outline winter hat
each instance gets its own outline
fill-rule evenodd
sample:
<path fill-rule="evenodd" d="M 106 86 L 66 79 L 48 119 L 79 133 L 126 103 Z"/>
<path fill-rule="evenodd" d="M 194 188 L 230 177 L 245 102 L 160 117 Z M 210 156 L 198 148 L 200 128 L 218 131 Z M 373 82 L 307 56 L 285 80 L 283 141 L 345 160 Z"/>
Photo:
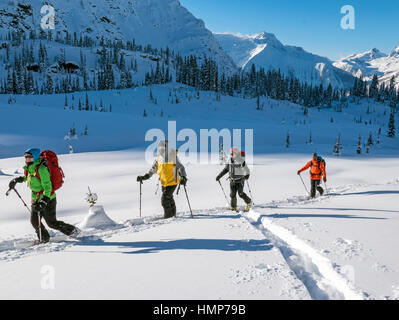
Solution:
<path fill-rule="evenodd" d="M 237 156 L 239 155 L 243 157 L 245 157 L 245 152 L 241 151 L 236 148 L 232 148 L 231 147 L 230 152 L 231 155 L 236 154 Z"/>
<path fill-rule="evenodd" d="M 31 148 L 27 150 L 26 149 L 25 154 L 31 154 L 33 156 L 33 160 L 34 162 L 40 158 L 40 149 L 36 148 Z"/>
<path fill-rule="evenodd" d="M 159 148 L 167 148 L 168 142 L 168 140 L 160 140 L 160 141 L 158 145 Z"/>

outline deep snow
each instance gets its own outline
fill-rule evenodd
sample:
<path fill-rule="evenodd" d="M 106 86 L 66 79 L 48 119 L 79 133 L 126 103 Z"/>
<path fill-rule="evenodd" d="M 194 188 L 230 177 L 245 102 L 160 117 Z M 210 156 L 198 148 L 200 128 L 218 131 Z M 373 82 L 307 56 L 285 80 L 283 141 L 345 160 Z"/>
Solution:
<path fill-rule="evenodd" d="M 77 223 L 85 219 L 89 210 L 88 205 L 83 199 L 89 183 L 95 189 L 108 215 L 120 225 L 107 230 L 89 230 L 87 234 L 98 236 L 77 242 L 73 240 L 22 250 L 11 250 L 14 240 L 29 238 L 32 233 L 27 214 L 16 196 L 2 197 L 0 270 L 1 284 L 10 289 L 2 292 L 2 298 L 53 299 L 61 298 L 160 299 L 219 299 L 338 299 L 369 298 L 374 299 L 397 298 L 399 259 L 394 253 L 398 243 L 396 232 L 398 225 L 395 196 L 399 180 L 391 174 L 399 169 L 396 159 L 372 159 L 362 160 L 327 158 L 329 196 L 308 201 L 300 180 L 296 176 L 296 170 L 309 159 L 304 154 L 255 156 L 255 166 L 250 181 L 256 205 L 249 214 L 234 214 L 227 210 L 222 192 L 214 179 L 222 167 L 216 164 L 188 166 L 188 190 L 195 217 L 191 219 L 183 192 L 176 196 L 179 218 L 166 220 L 154 220 L 162 215 L 159 193 L 155 196 L 156 178 L 143 185 L 143 219 L 139 219 L 137 174 L 143 173 L 148 167 L 139 151 L 114 152 L 79 154 L 62 156 L 61 161 L 69 177 L 63 189 L 58 193 L 60 218 L 68 222 Z M 43 275 L 40 271 L 43 265 L 55 266 L 55 290 L 42 290 L 40 284 Z M 15 171 L 15 163 L 23 159 L 2 159 L 0 163 L 6 172 Z M 5 191 L 10 177 L 1 176 L 0 189 Z M 30 193 L 21 184 L 18 188 L 26 199 Z M 116 159 L 121 159 L 117 166 L 107 166 Z"/>
<path fill-rule="evenodd" d="M 256 110 L 256 101 L 223 96 L 218 102 L 214 93 L 201 92 L 198 99 L 195 90 L 174 84 L 119 91 L 88 92 L 90 101 L 113 105 L 113 113 L 76 111 L 76 100 L 84 97 L 85 93 L 68 94 L 68 101 L 74 101 L 75 110 L 64 110 L 65 96 L 17 96 L 13 105 L 7 103 L 9 97 L 0 97 L 0 285 L 8 289 L 0 291 L 1 298 L 80 299 L 98 298 L 123 299 L 195 299 L 398 299 L 399 260 L 396 254 L 398 221 L 396 208 L 398 139 L 386 137 L 389 106 L 364 101 L 352 103 L 340 113 L 330 109 L 311 108 L 307 117 L 300 106 L 262 98 L 263 110 Z M 167 129 L 169 121 L 176 121 L 177 129 L 191 128 L 197 133 L 203 128 L 254 129 L 254 160 L 250 182 L 255 204 L 251 213 L 234 214 L 226 209 L 226 201 L 215 178 L 222 168 L 218 163 L 185 163 L 189 180 L 187 188 L 195 218 L 190 218 L 184 191 L 176 197 L 178 215 L 177 219 L 162 220 L 161 194 L 155 177 L 143 185 L 143 217 L 139 217 L 139 186 L 135 177 L 148 171 L 151 165 L 144 157 L 146 130 L 153 128 Z M 99 197 L 97 203 L 116 224 L 107 227 L 96 224 L 84 231 L 81 241 L 65 238 L 54 232 L 55 243 L 23 249 L 15 249 L 14 243 L 34 238 L 26 210 L 14 193 L 5 198 L 9 180 L 22 174 L 24 149 L 33 146 L 52 149 L 60 154 L 60 162 L 66 174 L 65 186 L 58 192 L 58 218 L 85 227 L 84 220 L 89 221 L 89 204 L 84 200 L 89 186 Z M 296 172 L 307 162 L 316 150 L 327 160 L 328 196 L 310 201 Z M 375 143 L 381 126 L 380 146 L 371 146 L 371 154 L 356 155 L 357 140 L 360 133 L 364 144 L 371 131 Z M 55 274 L 55 290 L 43 290 L 41 285 L 46 269 L 41 273 L 43 266 L 53 266 Z M 342 134 L 343 151 L 340 157 L 333 156 L 332 151 L 338 133 Z M 77 139 L 64 140 L 73 123 L 78 132 Z M 27 202 L 30 194 L 25 185 L 18 185 L 18 190 Z M 290 148 L 284 146 L 288 130 L 291 138 Z M 149 98 L 150 88 L 157 101 L 155 105 Z M 87 124 L 88 136 L 80 135 Z M 228 181 L 222 180 L 224 187 L 228 191 Z M 70 144 L 76 153 L 68 154 Z M 307 143 L 311 131 L 313 144 Z M 304 179 L 309 187 L 308 175 L 304 173 Z M 145 108 L 148 117 L 142 117 Z"/>

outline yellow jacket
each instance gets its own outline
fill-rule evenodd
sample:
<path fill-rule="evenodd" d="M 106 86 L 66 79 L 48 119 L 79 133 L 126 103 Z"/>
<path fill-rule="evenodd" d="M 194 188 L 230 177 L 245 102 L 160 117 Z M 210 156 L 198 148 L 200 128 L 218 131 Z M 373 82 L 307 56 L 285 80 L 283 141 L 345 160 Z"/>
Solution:
<path fill-rule="evenodd" d="M 160 181 L 163 187 L 172 186 L 179 184 L 181 176 L 186 176 L 185 168 L 181 163 L 177 157 L 177 151 L 173 149 L 169 149 L 168 152 L 159 153 L 156 158 L 152 167 L 149 172 L 150 177 L 151 176 L 156 173 L 158 173 Z"/>

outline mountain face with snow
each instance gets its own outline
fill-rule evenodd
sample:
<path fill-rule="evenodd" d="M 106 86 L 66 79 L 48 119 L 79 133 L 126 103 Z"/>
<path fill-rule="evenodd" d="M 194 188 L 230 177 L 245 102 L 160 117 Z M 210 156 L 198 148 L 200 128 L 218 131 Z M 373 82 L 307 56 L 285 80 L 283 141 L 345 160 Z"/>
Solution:
<path fill-rule="evenodd" d="M 375 48 L 360 54 L 354 54 L 334 62 L 334 66 L 348 72 L 357 77 L 363 77 L 365 80 L 370 81 L 375 73 L 379 78 L 380 82 L 388 84 L 393 76 L 398 79 L 399 75 L 399 46 L 396 46 L 389 55 L 382 52 Z M 396 82 L 396 87 L 399 88 L 399 82 Z"/>
<path fill-rule="evenodd" d="M 310 83 L 317 84 L 321 83 L 326 86 L 330 83 L 334 86 L 339 87 L 349 87 L 353 85 L 353 76 L 347 72 L 333 66 L 333 62 L 326 58 L 307 52 L 300 47 L 284 45 L 278 40 L 274 34 L 264 32 L 254 35 L 241 35 L 222 33 L 216 33 L 215 36 L 225 50 L 233 59 L 236 64 L 244 70 L 248 70 L 253 64 L 258 67 L 262 67 L 267 70 L 272 69 L 279 70 L 286 75 L 292 77 L 296 77 L 303 81 Z"/>
<path fill-rule="evenodd" d="M 225 72 L 231 72 L 236 70 L 236 66 L 230 57 L 226 54 L 212 34 L 205 26 L 204 22 L 196 18 L 176 0 L 48 0 L 5 0 L 0 2 L 0 33 L 4 35 L 11 31 L 23 31 L 28 32 L 33 29 L 39 32 L 41 19 L 46 15 L 40 13 L 41 8 L 48 3 L 55 8 L 55 28 L 54 33 L 67 31 L 71 35 L 75 32 L 96 39 L 127 40 L 135 39 L 136 43 L 143 45 L 149 44 L 155 48 L 169 48 L 183 55 L 194 55 L 201 56 L 205 55 L 216 60 Z"/>

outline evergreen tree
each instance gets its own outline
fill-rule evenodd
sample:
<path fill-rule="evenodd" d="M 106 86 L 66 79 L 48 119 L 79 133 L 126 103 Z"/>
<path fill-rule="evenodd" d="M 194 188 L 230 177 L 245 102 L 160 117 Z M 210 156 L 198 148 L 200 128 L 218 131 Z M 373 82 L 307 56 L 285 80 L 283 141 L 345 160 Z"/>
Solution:
<path fill-rule="evenodd" d="M 377 74 L 374 74 L 369 90 L 369 96 L 372 98 L 377 98 L 378 92 L 378 85 L 379 83 Z"/>
<path fill-rule="evenodd" d="M 119 64 L 119 68 L 121 71 L 125 71 L 126 70 L 126 66 L 125 61 L 124 54 L 121 54 L 120 57 Z"/>
<path fill-rule="evenodd" d="M 361 154 L 362 150 L 361 137 L 359 133 L 359 135 L 357 149 L 357 154 Z"/>
<path fill-rule="evenodd" d="M 289 148 L 290 146 L 290 134 L 288 130 L 286 140 L 286 148 Z"/>
<path fill-rule="evenodd" d="M 388 137 L 395 137 L 395 121 L 394 114 L 391 110 L 390 117 L 388 127 Z"/>
<path fill-rule="evenodd" d="M 46 77 L 47 78 L 46 81 L 46 94 L 53 94 L 54 89 L 53 80 L 51 76 L 52 75 L 47 74 Z"/>
<path fill-rule="evenodd" d="M 85 101 L 85 110 L 88 111 L 90 110 L 90 107 L 88 95 L 86 92 Z"/>
<path fill-rule="evenodd" d="M 334 155 L 339 156 L 341 153 L 342 148 L 341 141 L 341 134 L 339 133 L 337 140 L 334 146 Z"/>
<path fill-rule="evenodd" d="M 8 72 L 8 73 L 6 85 L 6 93 L 8 94 L 12 94 L 13 92 L 13 80 L 11 70 L 9 67 Z"/>
<path fill-rule="evenodd" d="M 374 144 L 373 137 L 372 136 L 372 132 L 370 132 L 369 134 L 368 143 L 367 141 L 367 146 L 373 146 Z"/>

